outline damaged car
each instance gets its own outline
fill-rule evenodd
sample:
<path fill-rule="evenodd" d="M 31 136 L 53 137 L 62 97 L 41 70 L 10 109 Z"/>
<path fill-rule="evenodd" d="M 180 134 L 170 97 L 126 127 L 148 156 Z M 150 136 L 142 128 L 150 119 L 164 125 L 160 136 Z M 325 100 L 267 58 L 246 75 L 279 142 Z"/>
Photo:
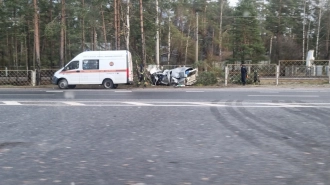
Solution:
<path fill-rule="evenodd" d="M 157 66 L 148 66 L 148 70 L 150 74 L 151 80 L 153 85 L 160 85 L 187 86 L 192 85 L 197 82 L 198 70 L 190 67 L 179 67 L 172 69 L 167 69 L 163 70 L 161 69 Z"/>

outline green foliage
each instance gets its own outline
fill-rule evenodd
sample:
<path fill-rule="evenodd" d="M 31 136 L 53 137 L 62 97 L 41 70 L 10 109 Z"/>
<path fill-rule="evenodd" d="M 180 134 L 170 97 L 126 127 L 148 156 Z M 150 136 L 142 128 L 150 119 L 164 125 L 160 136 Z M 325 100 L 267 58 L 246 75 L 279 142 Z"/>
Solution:
<path fill-rule="evenodd" d="M 242 74 L 238 74 L 238 75 L 231 76 L 229 79 L 229 82 L 232 84 L 242 84 L 241 75 Z M 250 73 L 246 79 L 246 84 L 252 84 L 253 82 L 253 73 Z"/>
<path fill-rule="evenodd" d="M 265 52 L 263 44 L 261 39 L 259 26 L 259 22 L 257 19 L 258 15 L 255 6 L 255 1 L 251 0 L 242 0 L 239 4 L 234 13 L 236 17 L 234 23 L 232 34 L 233 43 L 234 59 L 239 61 L 252 60 L 259 60 L 263 59 Z"/>
<path fill-rule="evenodd" d="M 167 55 L 168 33 L 171 29 L 171 62 L 176 65 L 193 64 L 201 69 L 213 61 L 222 61 L 230 59 L 230 62 L 253 59 L 253 62 L 264 59 L 265 50 L 269 51 L 270 45 L 273 47 L 270 58 L 277 63 L 279 59 L 302 59 L 302 36 L 304 3 L 306 2 L 306 20 L 305 24 L 306 32 L 310 26 L 309 38 L 305 40 L 305 48 L 315 48 L 319 7 L 319 0 L 266 0 L 266 4 L 251 0 L 240 0 L 236 8 L 230 7 L 227 1 L 223 0 L 212 1 L 200 0 L 159 0 L 159 25 L 155 24 L 156 9 L 154 0 L 143 0 L 144 27 L 146 42 L 147 62 L 153 65 L 155 57 L 155 34 L 158 26 L 160 31 L 161 45 L 160 54 Z M 85 0 L 82 7 L 82 0 L 66 0 L 66 25 L 64 25 L 66 36 L 65 53 L 66 63 L 76 54 L 82 51 L 83 30 L 85 43 L 92 43 L 95 29 L 96 40 L 99 44 L 104 42 L 102 12 L 103 12 L 106 29 L 107 42 L 114 48 L 114 11 L 113 0 Z M 0 66 L 16 66 L 12 59 L 16 58 L 22 62 L 18 64 L 32 66 L 34 57 L 33 5 L 32 1 L 12 0 L 3 0 L 0 6 Z M 54 65 L 59 61 L 60 35 L 61 1 L 38 0 L 40 34 L 41 66 Z M 140 24 L 139 1 L 131 0 L 129 5 L 130 9 L 130 47 L 134 60 L 142 61 L 142 50 Z M 319 52 L 320 57 L 329 58 L 330 50 L 328 46 L 330 22 L 329 0 L 327 0 L 322 11 Z M 120 37 L 121 49 L 126 49 L 125 42 L 125 29 L 127 1 L 121 1 L 120 10 Z M 221 45 L 222 57 L 219 56 L 220 32 L 220 4 L 224 1 Z M 206 61 L 195 64 L 195 54 L 196 34 L 199 36 L 199 60 Z M 199 17 L 198 28 L 200 32 L 196 33 L 196 11 L 198 11 Z M 218 77 L 221 73 L 215 70 L 211 71 Z M 212 69 L 207 67 L 208 72 Z M 272 46 L 270 40 L 272 36 Z"/>
<path fill-rule="evenodd" d="M 218 82 L 216 76 L 217 75 L 213 72 L 201 72 L 200 74 L 199 72 L 197 79 L 197 83 L 195 84 L 199 84 L 207 86 L 208 85 L 213 85 L 217 83 Z"/>

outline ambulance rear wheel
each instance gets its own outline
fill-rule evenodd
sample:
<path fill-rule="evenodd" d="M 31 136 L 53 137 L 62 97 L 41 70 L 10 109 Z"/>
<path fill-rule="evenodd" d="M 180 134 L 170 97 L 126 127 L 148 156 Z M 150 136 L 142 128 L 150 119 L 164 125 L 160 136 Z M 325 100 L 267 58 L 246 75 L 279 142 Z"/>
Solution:
<path fill-rule="evenodd" d="M 107 80 L 104 80 L 103 84 L 104 88 L 109 89 L 113 89 L 114 87 L 113 81 L 109 79 L 105 79 Z"/>
<path fill-rule="evenodd" d="M 61 89 L 67 89 L 68 87 L 68 83 L 66 79 L 63 79 L 58 82 L 58 87 Z"/>

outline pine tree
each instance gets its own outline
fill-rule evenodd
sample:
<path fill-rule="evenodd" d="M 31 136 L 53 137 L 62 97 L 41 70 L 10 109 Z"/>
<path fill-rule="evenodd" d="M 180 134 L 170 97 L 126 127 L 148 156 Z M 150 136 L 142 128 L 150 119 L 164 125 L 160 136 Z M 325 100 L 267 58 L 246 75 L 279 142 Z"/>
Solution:
<path fill-rule="evenodd" d="M 235 18 L 232 32 L 233 52 L 233 59 L 237 61 L 241 61 L 250 60 L 256 61 L 264 59 L 264 47 L 261 39 L 261 35 L 260 31 L 259 22 L 257 19 L 258 14 L 257 13 L 254 2 L 253 0 L 241 0 L 236 9 L 234 13 Z"/>

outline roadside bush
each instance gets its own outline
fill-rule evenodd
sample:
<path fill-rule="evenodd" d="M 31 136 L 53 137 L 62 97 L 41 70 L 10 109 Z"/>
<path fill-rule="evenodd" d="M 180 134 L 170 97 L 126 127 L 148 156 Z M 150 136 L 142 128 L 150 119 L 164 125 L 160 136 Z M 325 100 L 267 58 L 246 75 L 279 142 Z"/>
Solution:
<path fill-rule="evenodd" d="M 229 79 L 232 84 L 242 84 L 241 78 L 241 74 L 238 74 L 240 75 L 236 75 L 229 78 L 231 79 Z M 253 76 L 252 78 L 253 73 L 249 74 L 248 73 L 248 78 L 246 78 L 246 84 L 252 84 L 253 82 Z"/>
<path fill-rule="evenodd" d="M 217 83 L 217 79 L 215 73 L 211 72 L 202 72 L 198 74 L 197 80 L 197 84 L 206 85 L 213 85 Z"/>

